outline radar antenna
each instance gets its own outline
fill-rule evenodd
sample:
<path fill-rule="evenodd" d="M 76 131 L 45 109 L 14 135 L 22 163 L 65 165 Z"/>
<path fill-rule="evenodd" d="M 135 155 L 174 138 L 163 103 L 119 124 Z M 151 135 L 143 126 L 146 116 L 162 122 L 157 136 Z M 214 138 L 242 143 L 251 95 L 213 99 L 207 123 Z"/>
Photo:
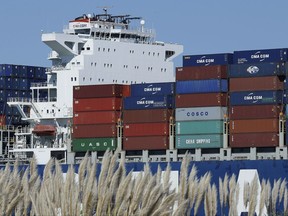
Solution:
<path fill-rule="evenodd" d="M 99 6 L 96 8 L 102 8 L 106 16 L 108 13 L 108 9 L 113 8 L 113 6 Z"/>

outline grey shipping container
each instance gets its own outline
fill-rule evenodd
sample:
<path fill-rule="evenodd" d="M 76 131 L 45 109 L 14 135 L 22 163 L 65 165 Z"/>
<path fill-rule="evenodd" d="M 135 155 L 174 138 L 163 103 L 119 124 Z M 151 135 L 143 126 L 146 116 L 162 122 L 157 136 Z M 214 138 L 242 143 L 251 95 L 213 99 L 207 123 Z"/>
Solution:
<path fill-rule="evenodd" d="M 185 121 L 204 120 L 219 120 L 224 119 L 224 116 L 227 115 L 227 107 L 224 107 L 218 106 L 216 107 L 200 107 L 180 108 L 176 108 L 175 113 L 175 120 L 178 121 Z"/>

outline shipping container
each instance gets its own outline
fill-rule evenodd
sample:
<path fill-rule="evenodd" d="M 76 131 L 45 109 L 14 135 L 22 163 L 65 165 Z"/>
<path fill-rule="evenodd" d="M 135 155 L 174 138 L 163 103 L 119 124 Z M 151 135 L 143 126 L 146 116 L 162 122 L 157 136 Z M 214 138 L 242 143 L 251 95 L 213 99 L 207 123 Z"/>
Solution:
<path fill-rule="evenodd" d="M 240 78 L 230 78 L 229 83 L 229 88 L 230 92 L 241 91 L 256 91 L 275 90 L 283 90 L 284 88 L 284 84 L 283 79 L 277 76 L 268 76 L 266 77 L 260 77 Z"/>
<path fill-rule="evenodd" d="M 19 90 L 29 90 L 30 86 L 29 84 L 28 86 L 28 79 L 26 78 L 19 78 Z"/>
<path fill-rule="evenodd" d="M 275 119 L 259 119 L 231 120 L 229 126 L 229 128 L 230 134 L 239 133 L 257 133 L 274 132 L 278 132 L 279 130 L 279 122 L 278 118 L 273 118 Z"/>
<path fill-rule="evenodd" d="M 123 113 L 123 123 L 139 123 L 164 122 L 168 122 L 171 120 L 169 119 L 173 117 L 173 110 L 169 109 L 150 109 L 146 110 L 124 110 Z"/>
<path fill-rule="evenodd" d="M 176 70 L 176 80 L 178 81 L 191 80 L 197 80 L 216 79 L 227 79 L 228 70 L 228 66 L 226 65 L 213 65 L 209 66 L 201 66 L 181 67 L 177 67 Z"/>
<path fill-rule="evenodd" d="M 228 116 L 227 109 L 227 107 L 198 107 L 194 108 L 176 108 L 175 111 L 175 120 L 178 121 L 188 121 L 207 120 L 219 120 L 223 119 Z"/>
<path fill-rule="evenodd" d="M 229 107 L 229 119 L 233 120 L 238 119 L 264 119 L 275 118 L 279 117 L 280 113 L 284 110 L 284 107 L 283 106 L 275 105 L 249 105 L 245 106 L 235 106 Z"/>
<path fill-rule="evenodd" d="M 122 97 L 123 93 L 123 85 L 115 84 L 106 84 L 104 85 L 98 85 L 78 86 L 74 86 L 73 89 L 73 98 L 76 99 L 88 98 L 107 97 Z"/>
<path fill-rule="evenodd" d="M 122 108 L 122 98 L 110 97 L 108 98 L 90 98 L 74 99 L 73 104 L 73 110 L 74 112 L 93 111 L 104 111 L 121 110 Z"/>
<path fill-rule="evenodd" d="M 1 78 L 2 77 L 11 77 L 12 75 L 12 65 L 6 64 L 2 64 Z"/>
<path fill-rule="evenodd" d="M 13 82 L 11 77 L 0 77 L 0 89 L 4 89 L 11 90 L 13 86 Z"/>
<path fill-rule="evenodd" d="M 238 134 L 236 133 L 230 134 L 229 139 L 229 146 L 233 148 L 262 147 L 274 147 L 279 145 L 279 135 L 276 133 L 263 133 L 259 132 L 261 133 L 242 133 Z"/>
<path fill-rule="evenodd" d="M 204 93 L 202 94 L 182 94 L 176 95 L 175 102 L 176 109 L 177 108 L 197 107 L 212 106 L 226 106 L 228 105 L 228 101 L 227 94 L 225 93 Z"/>
<path fill-rule="evenodd" d="M 98 151 L 105 151 L 109 149 L 110 150 L 116 150 L 117 146 L 117 139 L 113 137 L 111 138 L 89 138 L 77 139 L 73 139 L 72 144 L 72 151 L 75 152 Z"/>
<path fill-rule="evenodd" d="M 131 84 L 131 96 L 145 96 L 162 95 L 172 95 L 174 94 L 175 84 L 174 82 L 169 82 L 167 83 L 154 83 L 136 84 Z"/>
<path fill-rule="evenodd" d="M 144 96 L 146 97 L 133 96 L 125 98 L 124 99 L 124 109 L 128 110 L 143 109 L 161 109 L 165 108 L 169 109 L 174 108 L 174 97 L 173 97 L 170 95 L 165 96 L 161 95 L 156 95 L 152 96 Z"/>
<path fill-rule="evenodd" d="M 192 66 L 199 66 L 218 65 L 224 65 L 231 64 L 233 61 L 233 54 L 228 53 L 225 53 L 221 54 L 212 54 L 194 55 L 184 55 L 183 58 L 183 67 Z"/>
<path fill-rule="evenodd" d="M 176 94 L 185 94 L 202 93 L 206 93 L 223 92 L 227 92 L 228 90 L 228 81 L 223 79 L 211 79 L 209 80 L 198 80 L 180 81 L 176 82 Z"/>
<path fill-rule="evenodd" d="M 231 92 L 230 95 L 230 104 L 231 106 L 242 105 L 246 105 L 265 104 L 282 104 L 283 102 L 283 92 L 281 91 L 248 91 L 244 92 Z"/>
<path fill-rule="evenodd" d="M 123 140 L 123 150 L 129 151 L 134 150 L 164 150 L 169 148 L 169 137 L 167 136 L 146 136 L 142 137 L 124 137 Z"/>
<path fill-rule="evenodd" d="M 233 78 L 240 77 L 250 77 L 269 76 L 276 76 L 276 75 L 280 76 L 284 76 L 287 70 L 285 66 L 285 63 L 281 62 L 264 62 L 262 63 L 239 64 L 233 64 L 228 66 L 229 68 L 229 77 L 235 77 Z"/>
<path fill-rule="evenodd" d="M 124 124 L 123 129 L 123 136 L 126 137 L 146 136 L 160 136 L 169 135 L 169 123 L 133 123 L 131 124 Z"/>
<path fill-rule="evenodd" d="M 233 57 L 233 63 L 236 64 L 250 63 L 265 62 L 274 62 L 287 61 L 287 50 L 286 48 L 283 48 L 279 49 L 271 49 L 255 50 L 235 51 L 234 50 Z"/>
<path fill-rule="evenodd" d="M 176 149 L 186 149 L 205 148 L 222 148 L 223 146 L 223 135 L 217 134 L 203 134 L 201 135 L 177 135 L 175 139 L 175 143 Z"/>
<path fill-rule="evenodd" d="M 74 113 L 73 122 L 73 124 L 77 125 L 84 124 L 104 124 L 117 123 L 120 118 L 120 112 L 116 111 L 97 111 L 93 112 L 78 112 Z"/>
<path fill-rule="evenodd" d="M 176 134 L 178 135 L 182 135 L 201 134 L 223 134 L 223 121 L 221 120 L 208 120 L 206 121 L 176 121 Z"/>
<path fill-rule="evenodd" d="M 27 66 L 27 78 L 30 79 L 34 79 L 35 77 L 35 67 L 31 66 Z"/>
<path fill-rule="evenodd" d="M 0 118 L 0 126 L 2 126 L 6 125 L 6 117 L 7 116 L 3 115 L 4 114 L 0 112 L 1 113 Z M 1 111 L 1 110 L 0 109 L 0 111 Z"/>
<path fill-rule="evenodd" d="M 93 125 L 73 125 L 73 135 L 72 133 L 73 138 L 90 138 L 109 137 L 116 137 L 117 135 L 117 125 L 115 124 L 95 124 Z"/>

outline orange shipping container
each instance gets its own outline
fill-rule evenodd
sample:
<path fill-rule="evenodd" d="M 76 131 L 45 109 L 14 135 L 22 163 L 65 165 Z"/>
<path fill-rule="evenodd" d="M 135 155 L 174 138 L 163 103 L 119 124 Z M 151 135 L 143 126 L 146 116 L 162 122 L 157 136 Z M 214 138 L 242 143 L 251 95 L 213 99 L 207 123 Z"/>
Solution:
<path fill-rule="evenodd" d="M 73 110 L 74 112 L 93 111 L 104 111 L 121 110 L 122 108 L 122 98 L 110 97 L 108 98 L 92 98 L 78 99 L 74 99 L 73 104 Z"/>
<path fill-rule="evenodd" d="M 169 135 L 169 123 L 139 123 L 137 124 L 124 124 L 123 132 L 123 136 L 126 137 L 145 136 L 158 136 Z"/>
<path fill-rule="evenodd" d="M 114 111 L 99 111 L 97 112 L 78 112 L 74 114 L 73 120 L 73 124 L 78 125 L 84 124 L 88 125 L 95 124 L 106 124 L 117 123 L 119 118 L 120 118 L 120 112 Z"/>
<path fill-rule="evenodd" d="M 231 120 L 229 124 L 230 134 L 237 133 L 259 133 L 272 132 L 276 132 L 276 134 L 279 130 L 278 119 L 274 118 L 275 119 L 263 119 L 243 120 Z"/>

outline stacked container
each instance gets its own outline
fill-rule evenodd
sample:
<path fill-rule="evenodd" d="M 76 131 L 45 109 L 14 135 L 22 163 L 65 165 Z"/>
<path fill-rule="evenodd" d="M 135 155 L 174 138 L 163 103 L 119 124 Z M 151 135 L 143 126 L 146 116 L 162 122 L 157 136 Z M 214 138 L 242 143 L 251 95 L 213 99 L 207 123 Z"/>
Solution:
<path fill-rule="evenodd" d="M 269 50 L 262 50 L 240 51 L 234 52 L 234 64 L 229 66 L 230 90 L 230 106 L 229 110 L 230 126 L 230 146 L 233 148 L 256 147 L 272 147 L 279 146 L 279 117 L 283 111 L 283 95 L 285 75 L 285 63 L 287 60 L 287 49 L 273 49 Z"/>
<path fill-rule="evenodd" d="M 183 67 L 177 68 L 176 75 L 176 108 L 175 112 L 176 128 L 176 149 L 209 148 L 222 148 L 223 146 L 224 121 L 227 111 L 228 96 L 227 98 L 228 87 L 227 74 L 228 64 L 232 62 L 232 54 L 223 54 L 195 55 L 183 57 Z"/>
<path fill-rule="evenodd" d="M 76 86 L 73 90 L 73 139 L 72 144 L 74 152 L 99 151 L 106 151 L 107 149 L 114 150 L 117 148 L 117 132 L 118 128 L 117 126 L 120 120 L 122 107 L 122 96 L 129 94 L 129 87 L 121 85 L 113 84 L 109 85 Z"/>
<path fill-rule="evenodd" d="M 173 117 L 174 99 L 173 99 L 175 83 L 155 83 L 151 84 L 131 84 L 131 96 L 124 99 L 123 124 L 123 150 L 164 150 L 169 148 L 170 119 Z"/>
<path fill-rule="evenodd" d="M 21 125 L 26 124 L 21 121 L 21 116 L 17 109 L 13 107 L 9 107 L 7 104 L 7 100 L 9 97 L 20 98 L 31 98 L 31 92 L 30 87 L 31 83 L 42 82 L 46 82 L 46 68 L 44 67 L 25 66 L 21 65 L 0 64 L 0 120 L 1 124 L 14 125 Z"/>

